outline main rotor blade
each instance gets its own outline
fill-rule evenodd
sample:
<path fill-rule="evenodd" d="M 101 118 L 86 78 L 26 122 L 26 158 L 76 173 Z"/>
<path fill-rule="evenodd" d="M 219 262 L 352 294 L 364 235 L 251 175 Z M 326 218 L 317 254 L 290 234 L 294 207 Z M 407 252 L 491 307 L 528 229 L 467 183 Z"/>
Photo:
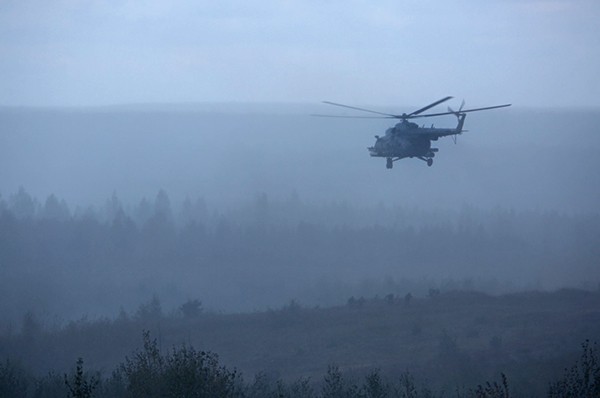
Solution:
<path fill-rule="evenodd" d="M 427 106 L 409 114 L 397 115 L 385 113 L 363 108 L 356 107 L 328 101 L 323 101 L 323 103 L 355 110 L 377 114 L 382 116 L 377 117 L 371 116 L 356 116 L 330 115 L 314 114 L 310 116 L 340 118 L 371 118 L 375 119 L 380 118 L 385 119 L 389 118 L 400 119 L 406 119 L 430 117 L 446 115 L 452 114 L 472 112 L 493 109 L 511 106 L 511 104 L 506 104 L 494 106 L 470 109 L 466 110 L 460 110 L 457 112 L 451 112 L 453 111 L 421 115 L 420 113 L 454 97 L 448 96 L 437 101 Z"/>
<path fill-rule="evenodd" d="M 395 116 L 354 116 L 336 115 L 316 114 L 310 114 L 310 116 L 318 117 L 335 118 L 349 118 L 370 119 L 397 119 L 397 117 Z"/>
<path fill-rule="evenodd" d="M 460 113 L 477 111 L 492 109 L 493 109 L 511 106 L 513 104 L 505 104 L 501 105 L 493 106 L 488 107 L 478 108 L 466 110 L 462 110 L 458 112 Z"/>
<path fill-rule="evenodd" d="M 385 113 L 380 112 L 362 108 L 345 105 L 328 101 L 323 101 L 323 103 L 336 106 L 347 108 L 355 110 L 383 115 L 390 117 L 397 118 L 399 117 L 396 115 Z"/>
<path fill-rule="evenodd" d="M 479 108 L 464 110 L 452 112 L 446 112 L 430 114 L 420 115 L 410 116 L 410 118 L 420 118 L 437 116 L 461 113 L 465 113 L 470 112 L 486 110 L 499 108 L 511 106 L 513 104 L 505 104 L 501 105 L 487 107 Z"/>
<path fill-rule="evenodd" d="M 452 98 L 454 98 L 452 96 L 448 96 L 433 103 L 429 105 L 411 113 L 406 116 L 411 116 L 420 114 L 420 113 L 429 109 Z"/>

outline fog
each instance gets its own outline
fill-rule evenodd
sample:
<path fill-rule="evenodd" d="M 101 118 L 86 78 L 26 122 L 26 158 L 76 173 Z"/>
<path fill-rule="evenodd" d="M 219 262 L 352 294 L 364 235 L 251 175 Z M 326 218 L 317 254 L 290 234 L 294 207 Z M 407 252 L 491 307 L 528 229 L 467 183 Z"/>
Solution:
<path fill-rule="evenodd" d="M 325 99 L 354 103 L 420 105 L 449 94 L 461 95 L 478 103 L 510 102 L 546 106 L 600 106 L 600 84 L 595 77 L 600 65 L 600 49 L 596 25 L 600 12 L 597 0 L 543 0 L 470 2 L 381 1 L 376 5 L 360 1 L 341 2 L 271 1 L 252 2 L 233 0 L 223 2 L 155 1 L 92 1 L 82 4 L 69 1 L 46 3 L 25 0 L 4 2 L 0 10 L 0 71 L 2 75 L 1 105 L 99 105 L 138 102 L 221 101 L 255 101 L 316 102 Z"/>
<path fill-rule="evenodd" d="M 337 113 L 324 105 L 216 105 L 148 106 L 113 108 L 53 109 L 3 108 L 2 113 L 0 191 L 6 196 L 22 187 L 42 200 L 53 192 L 73 206 L 101 205 L 114 192 L 125 204 L 135 204 L 143 197 L 152 197 L 163 188 L 176 205 L 186 198 L 202 197 L 217 210 L 233 206 L 265 192 L 270 198 L 282 200 L 294 193 L 307 202 L 343 202 L 360 205 L 378 204 L 416 206 L 432 209 L 453 209 L 465 205 L 581 213 L 596 211 L 600 197 L 597 152 L 600 145 L 598 131 L 599 111 L 594 109 L 547 110 L 516 107 L 468 115 L 465 126 L 469 131 L 460 136 L 456 146 L 450 138 L 433 143 L 440 151 L 431 169 L 418 160 L 403 160 L 391 171 L 385 169 L 385 160 L 369 157 L 366 148 L 373 144 L 375 134 L 382 134 L 389 125 L 389 121 L 313 118 L 309 113 Z M 451 116 L 429 119 L 426 123 L 442 127 L 455 126 L 455 119 Z M 381 109 L 397 112 L 409 110 L 390 107 Z"/>
<path fill-rule="evenodd" d="M 369 157 L 366 148 L 390 125 L 389 121 L 315 118 L 310 113 L 336 113 L 323 104 L 228 104 L 220 103 L 78 108 L 47 108 L 7 107 L 0 109 L 0 180 L 2 281 L 1 318 L 11 323 L 30 310 L 52 323 L 84 316 L 116 315 L 121 307 L 130 312 L 157 296 L 166 310 L 173 310 L 187 300 L 198 299 L 211 311 L 239 312 L 278 307 L 292 299 L 309 306 L 341 304 L 350 296 L 397 294 L 425 295 L 429 288 L 482 290 L 492 294 L 531 289 L 551 290 L 566 287 L 597 289 L 600 278 L 598 268 L 600 233 L 599 127 L 600 113 L 597 109 L 542 109 L 517 107 L 470 114 L 456 146 L 450 138 L 433 143 L 440 149 L 431 168 L 418 159 L 403 159 L 387 171 L 384 159 Z M 455 126 L 454 116 L 427 120 L 439 127 Z M 375 108 L 396 113 L 410 110 L 391 106 Z M 494 104 L 469 104 L 475 107 Z"/>
<path fill-rule="evenodd" d="M 600 359 L 594 341 L 600 334 L 600 88 L 599 2 L 594 0 L 458 1 L 325 1 L 51 1 L 0 1 L 0 396 L 187 396 L 211 391 L 210 396 L 373 396 L 414 395 L 422 382 L 424 396 L 529 396 L 567 392 L 595 374 L 595 391 L 600 387 Z M 441 112 L 466 100 L 465 110 L 511 103 L 510 107 L 467 114 L 462 135 L 432 141 L 436 156 L 431 168 L 420 159 L 402 159 L 386 170 L 386 159 L 370 157 L 367 150 L 397 119 L 319 118 L 312 114 L 358 115 L 362 113 L 322 103 L 332 101 L 391 114 L 410 113 L 450 94 L 455 97 L 430 111 Z M 456 127 L 457 117 L 448 115 L 412 121 L 438 127 Z"/>

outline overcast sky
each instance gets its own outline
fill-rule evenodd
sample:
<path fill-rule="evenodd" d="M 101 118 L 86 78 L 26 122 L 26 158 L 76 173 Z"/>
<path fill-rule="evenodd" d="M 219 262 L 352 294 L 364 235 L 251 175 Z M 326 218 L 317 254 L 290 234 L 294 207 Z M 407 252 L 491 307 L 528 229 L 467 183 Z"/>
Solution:
<path fill-rule="evenodd" d="M 257 1 L 141 1 L 101 0 L 59 1 L 0 0 L 0 105 L 98 105 L 132 103 L 232 101 L 243 102 L 315 102 L 327 100 L 356 104 L 423 105 L 448 94 L 463 98 L 472 106 L 511 102 L 516 105 L 539 106 L 600 106 L 600 2 L 596 0 L 515 1 L 359 1 L 355 0 Z"/>

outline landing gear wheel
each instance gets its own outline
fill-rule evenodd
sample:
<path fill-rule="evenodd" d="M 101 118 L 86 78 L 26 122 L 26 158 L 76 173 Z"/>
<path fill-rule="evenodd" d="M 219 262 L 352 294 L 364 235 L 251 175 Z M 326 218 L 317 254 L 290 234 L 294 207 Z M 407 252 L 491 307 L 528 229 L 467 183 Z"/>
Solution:
<path fill-rule="evenodd" d="M 388 169 L 392 169 L 393 165 L 393 161 L 392 158 L 388 157 L 386 160 L 386 168 Z"/>
<path fill-rule="evenodd" d="M 427 158 L 427 164 L 430 168 L 431 167 L 433 163 L 433 159 L 429 158 L 428 160 Z"/>

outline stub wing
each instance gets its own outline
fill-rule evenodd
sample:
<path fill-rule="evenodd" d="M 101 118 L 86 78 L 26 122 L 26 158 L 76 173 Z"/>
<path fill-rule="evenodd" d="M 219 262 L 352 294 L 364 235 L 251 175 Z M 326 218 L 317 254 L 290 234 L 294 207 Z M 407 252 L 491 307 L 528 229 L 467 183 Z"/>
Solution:
<path fill-rule="evenodd" d="M 452 131 L 445 132 L 429 133 L 428 136 L 432 139 L 436 139 L 442 137 L 452 136 L 460 134 L 466 130 L 450 130 Z"/>
<path fill-rule="evenodd" d="M 432 140 L 436 140 L 442 137 L 451 136 L 460 134 L 467 130 L 451 129 L 440 129 L 442 128 L 436 129 L 421 128 L 410 132 L 403 132 L 403 135 L 417 137 L 421 137 L 426 138 Z"/>

